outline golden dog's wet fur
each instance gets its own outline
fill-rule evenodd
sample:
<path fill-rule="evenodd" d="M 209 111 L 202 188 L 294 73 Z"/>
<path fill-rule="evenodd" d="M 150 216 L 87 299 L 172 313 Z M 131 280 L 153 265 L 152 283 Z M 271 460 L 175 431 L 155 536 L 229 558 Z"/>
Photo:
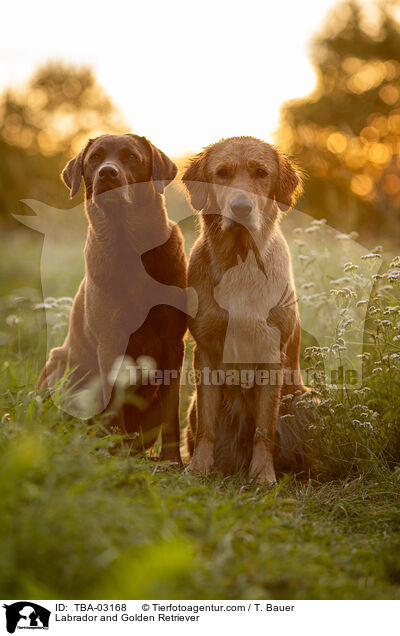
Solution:
<path fill-rule="evenodd" d="M 208 386 L 198 383 L 189 413 L 188 448 L 192 458 L 190 469 L 205 473 L 215 469 L 229 474 L 242 469 L 262 483 L 271 484 L 275 482 L 274 447 L 278 447 L 278 463 L 281 468 L 299 468 L 302 461 L 301 420 L 293 403 L 294 423 L 291 428 L 279 421 L 277 440 L 275 434 L 282 395 L 305 391 L 299 370 L 300 328 L 289 250 L 279 226 L 279 215 L 291 207 L 300 188 L 300 176 L 294 164 L 275 147 L 251 137 L 237 137 L 224 140 L 207 148 L 192 160 L 183 177 L 193 208 L 201 212 L 201 231 L 189 258 L 188 283 L 198 292 L 199 308 L 196 317 L 189 320 L 189 328 L 195 340 L 194 365 L 196 370 L 238 367 L 275 370 L 286 368 L 295 372 L 296 384 L 287 386 L 259 385 L 244 389 L 237 386 Z M 226 359 L 227 352 L 243 351 L 251 341 L 252 333 L 261 355 L 252 365 Z M 231 204 L 244 198 L 252 207 L 251 212 L 238 222 Z M 278 350 L 269 336 L 278 330 L 280 337 Z M 230 347 L 225 345 L 229 333 Z M 291 302 L 282 302 L 283 297 Z"/>
<path fill-rule="evenodd" d="M 69 162 L 62 173 L 62 179 L 74 196 L 79 188 L 82 176 L 85 184 L 85 207 L 89 223 L 85 252 L 85 275 L 73 304 L 67 337 L 63 345 L 52 350 L 38 381 L 38 389 L 54 385 L 69 367 L 73 369 L 72 382 L 78 390 L 95 376 L 101 377 L 102 402 L 103 410 L 109 405 L 112 392 L 109 375 L 116 358 L 126 353 L 135 361 L 142 355 L 152 356 L 158 370 L 176 370 L 179 376 L 168 385 L 142 387 L 138 392 L 147 407 L 142 410 L 131 404 L 126 404 L 119 411 L 115 421 L 139 448 L 152 446 L 162 426 L 162 458 L 180 463 L 179 438 L 179 377 L 184 351 L 183 339 L 186 329 L 186 304 L 187 264 L 183 246 L 183 238 L 178 227 L 168 219 L 162 194 L 164 187 L 176 176 L 177 166 L 145 138 L 134 135 L 104 135 L 90 142 L 80 154 Z M 99 177 L 100 166 L 117 166 L 118 178 L 110 184 Z M 169 296 L 174 299 L 174 307 L 169 302 Z"/>

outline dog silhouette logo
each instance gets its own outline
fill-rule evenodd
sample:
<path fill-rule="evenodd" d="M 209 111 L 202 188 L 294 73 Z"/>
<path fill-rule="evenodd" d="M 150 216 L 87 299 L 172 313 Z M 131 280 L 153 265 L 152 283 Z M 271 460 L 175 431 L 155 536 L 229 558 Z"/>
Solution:
<path fill-rule="evenodd" d="M 329 384 L 345 384 L 353 389 L 361 388 L 364 345 L 367 339 L 366 326 L 370 298 L 376 287 L 382 263 L 395 257 L 391 254 L 370 250 L 356 241 L 356 234 L 343 234 L 321 219 L 315 219 L 306 213 L 293 208 L 289 215 L 281 217 L 280 226 L 289 247 L 293 271 L 295 293 L 283 283 L 277 283 L 271 296 L 266 275 L 259 267 L 260 249 L 257 230 L 246 228 L 254 246 L 222 274 L 217 284 L 212 283 L 214 300 L 227 314 L 227 328 L 223 352 L 223 362 L 229 364 L 279 363 L 281 356 L 280 316 L 298 308 L 305 347 L 311 351 L 317 347 L 322 348 L 324 358 L 319 365 Z M 83 203 L 68 209 L 59 209 L 34 199 L 22 199 L 35 215 L 12 215 L 20 223 L 44 235 L 40 269 L 43 299 L 36 309 L 44 309 L 47 328 L 47 358 L 52 348 L 60 346 L 66 333 L 72 298 L 60 297 L 57 279 L 54 274 L 62 254 L 73 263 L 83 277 L 85 271 L 83 254 L 87 227 L 80 221 L 85 213 Z M 195 317 L 198 309 L 197 293 L 193 287 L 179 288 L 161 283 L 148 273 L 142 262 L 142 255 L 165 243 L 169 236 L 155 230 L 156 224 L 152 224 L 147 229 L 135 228 L 135 249 L 119 255 L 121 272 L 129 272 L 129 278 L 140 284 L 140 300 L 129 314 L 129 330 L 119 329 L 112 333 L 113 365 L 109 365 L 107 401 L 122 366 L 130 333 L 140 328 L 152 308 L 161 305 L 168 305 Z M 104 409 L 104 396 L 98 394 L 100 384 L 87 382 L 86 390 L 67 392 L 57 402 L 57 407 L 77 418 L 88 419 Z M 179 224 L 193 219 L 194 214 L 178 203 L 183 195 L 175 180 L 174 201 L 169 207 Z M 94 357 L 88 368 L 96 379 L 100 374 Z M 147 185 L 138 183 L 133 186 L 139 200 L 141 188 Z M 71 234 L 71 227 L 82 230 Z M 223 192 L 226 186 L 214 186 Z M 311 378 L 314 372 L 311 364 L 309 370 Z M 304 372 L 310 364 L 304 361 Z M 243 294 L 239 293 L 241 278 Z M 252 287 L 245 283 L 252 279 Z M 193 182 L 196 188 L 200 182 Z"/>
<path fill-rule="evenodd" d="M 3 606 L 6 612 L 6 627 L 8 632 L 13 634 L 17 628 L 20 629 L 48 629 L 49 621 L 51 612 L 47 609 L 37 604 L 30 601 L 20 601 L 9 605 L 5 604 Z"/>

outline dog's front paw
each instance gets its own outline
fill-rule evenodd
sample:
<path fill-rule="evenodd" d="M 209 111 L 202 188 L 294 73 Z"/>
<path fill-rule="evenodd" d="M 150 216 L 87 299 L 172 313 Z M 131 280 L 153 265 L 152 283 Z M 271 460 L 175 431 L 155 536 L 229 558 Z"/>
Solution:
<path fill-rule="evenodd" d="M 271 465 L 264 463 L 260 465 L 258 462 L 254 462 L 252 461 L 250 466 L 249 473 L 250 478 L 254 480 L 258 484 L 267 486 L 271 486 L 276 485 L 277 481 L 273 465 Z"/>
<path fill-rule="evenodd" d="M 213 446 L 210 444 L 201 444 L 194 452 L 193 459 L 188 467 L 189 471 L 207 474 L 211 472 L 214 461 Z"/>

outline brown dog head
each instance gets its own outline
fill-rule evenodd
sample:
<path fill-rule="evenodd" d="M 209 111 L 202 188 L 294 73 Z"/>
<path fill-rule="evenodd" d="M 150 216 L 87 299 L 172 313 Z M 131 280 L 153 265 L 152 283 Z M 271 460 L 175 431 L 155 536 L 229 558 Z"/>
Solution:
<path fill-rule="evenodd" d="M 208 147 L 191 161 L 183 176 L 183 180 L 188 190 L 193 208 L 204 212 L 216 210 L 224 216 L 221 222 L 222 230 L 230 227 L 233 222 L 244 224 L 249 228 L 259 229 L 267 212 L 277 213 L 276 205 L 282 211 L 288 210 L 293 204 L 301 185 L 300 175 L 294 163 L 276 148 L 260 140 L 250 137 L 235 137 L 226 139 Z"/>
<path fill-rule="evenodd" d="M 152 182 L 155 192 L 162 194 L 166 185 L 175 178 L 177 171 L 176 164 L 144 137 L 131 134 L 123 135 L 104 135 L 89 141 L 85 148 L 75 157 L 68 162 L 61 174 L 62 180 L 69 189 L 71 198 L 77 193 L 82 177 L 85 184 L 86 196 L 101 207 L 102 203 L 108 201 L 108 196 L 112 192 L 113 199 L 117 197 L 126 203 L 133 203 L 134 195 L 134 188 L 128 187 L 138 183 Z"/>

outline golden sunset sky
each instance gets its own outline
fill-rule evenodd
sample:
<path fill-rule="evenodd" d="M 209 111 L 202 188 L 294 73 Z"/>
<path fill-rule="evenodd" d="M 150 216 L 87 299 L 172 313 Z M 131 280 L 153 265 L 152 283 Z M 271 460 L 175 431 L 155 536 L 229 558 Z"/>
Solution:
<path fill-rule="evenodd" d="M 90 65 L 95 71 L 99 81 L 121 109 L 133 132 L 145 135 L 169 155 L 178 156 L 195 151 L 223 137 L 246 134 L 271 141 L 279 119 L 279 108 L 284 101 L 309 94 L 315 85 L 315 75 L 309 60 L 309 42 L 313 33 L 321 27 L 328 12 L 336 4 L 334 0 L 225 1 L 207 0 L 196 2 L 177 0 L 143 2 L 88 2 L 73 0 L 62 4 L 44 0 L 36 2 L 8 3 L 3 8 L 3 21 L 0 74 L 0 90 L 9 85 L 16 86 L 26 80 L 36 67 L 50 59 Z"/>

